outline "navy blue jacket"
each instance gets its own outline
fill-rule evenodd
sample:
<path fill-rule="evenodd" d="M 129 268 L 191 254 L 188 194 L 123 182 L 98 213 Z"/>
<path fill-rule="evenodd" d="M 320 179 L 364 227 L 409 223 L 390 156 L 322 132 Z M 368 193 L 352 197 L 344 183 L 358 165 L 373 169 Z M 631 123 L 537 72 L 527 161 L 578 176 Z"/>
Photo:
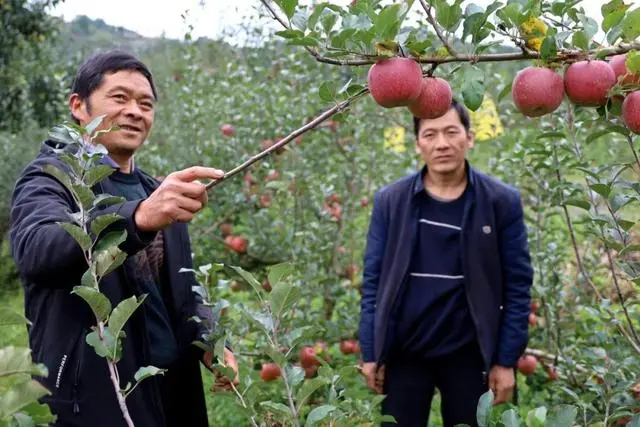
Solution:
<path fill-rule="evenodd" d="M 528 341 L 528 323 L 533 275 L 530 259 L 527 234 L 519 191 L 470 167 L 466 164 L 470 191 L 463 218 L 461 236 L 461 252 L 466 293 L 487 372 L 495 364 L 513 367 L 525 349 Z M 363 287 L 359 336 L 364 361 L 384 364 L 392 343 L 400 289 L 408 281 L 410 264 L 418 231 L 418 207 L 413 197 L 422 177 L 421 172 L 416 172 L 393 183 L 375 193 L 364 258 Z"/>
<path fill-rule="evenodd" d="M 78 285 L 88 265 L 77 242 L 57 222 L 69 222 L 69 213 L 78 211 L 72 196 L 58 180 L 41 170 L 43 166 L 50 164 L 65 170 L 65 166 L 54 152 L 53 142 L 45 141 L 37 158 L 28 164 L 19 176 L 12 197 L 10 235 L 12 253 L 24 285 L 25 315 L 32 323 L 28 330 L 34 362 L 43 363 L 48 369 L 48 377 L 38 379 L 52 394 L 42 399 L 58 417 L 57 426 L 117 427 L 126 425 L 116 399 L 105 359 L 98 357 L 85 341 L 85 337 L 95 323 L 95 318 L 85 302 L 79 297 L 70 293 L 73 286 Z M 208 426 L 208 421 L 200 365 L 201 352 L 191 344 L 204 332 L 201 325 L 189 320 L 194 315 L 203 315 L 201 300 L 192 289 L 197 283 L 192 273 L 179 273 L 180 268 L 192 268 L 191 250 L 186 224 L 176 224 L 164 230 L 164 260 L 168 282 L 165 300 L 179 344 L 180 359 L 163 378 L 148 378 L 128 396 L 127 402 L 136 426 Z M 131 381 L 137 368 L 149 364 L 149 349 L 146 336 L 144 303 L 126 323 L 122 358 L 118 365 L 122 387 Z M 112 225 L 111 229 L 127 229 L 127 240 L 119 247 L 131 256 L 153 241 L 156 233 L 141 233 L 134 224 L 134 214 L 140 199 L 106 207 L 99 214 L 116 213 L 125 218 Z M 115 307 L 118 301 L 141 293 L 128 273 L 127 262 L 101 280 L 100 287 Z M 180 409 L 181 420 L 165 422 L 159 387 L 160 380 L 166 381 L 174 391 L 172 403 Z M 116 194 L 114 185 L 108 178 L 93 186 L 94 193 Z M 139 169 L 135 169 L 145 189 L 153 191 L 160 183 Z"/>

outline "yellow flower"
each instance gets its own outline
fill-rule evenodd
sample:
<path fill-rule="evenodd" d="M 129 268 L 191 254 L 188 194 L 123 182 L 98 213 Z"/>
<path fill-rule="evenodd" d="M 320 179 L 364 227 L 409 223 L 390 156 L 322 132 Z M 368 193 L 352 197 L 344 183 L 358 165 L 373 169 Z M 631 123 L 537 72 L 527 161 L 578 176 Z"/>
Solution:
<path fill-rule="evenodd" d="M 396 127 L 384 128 L 384 148 L 393 150 L 397 153 L 402 153 L 406 151 L 405 140 L 405 128 L 400 126 L 394 126 Z"/>
<path fill-rule="evenodd" d="M 541 47 L 543 42 L 542 38 L 537 37 L 527 40 L 526 45 L 528 47 L 533 50 L 538 51 L 539 51 Z"/>
<path fill-rule="evenodd" d="M 522 36 L 526 42 L 527 47 L 538 52 L 543 42 L 544 37 L 547 33 L 548 28 L 546 24 L 540 19 L 536 17 L 530 17 L 528 20 L 521 24 L 520 31 Z"/>
<path fill-rule="evenodd" d="M 475 111 L 470 111 L 471 125 L 475 133 L 475 137 L 476 141 L 485 141 L 503 134 L 504 130 L 496 105 L 492 99 L 486 94 L 479 109 Z"/>

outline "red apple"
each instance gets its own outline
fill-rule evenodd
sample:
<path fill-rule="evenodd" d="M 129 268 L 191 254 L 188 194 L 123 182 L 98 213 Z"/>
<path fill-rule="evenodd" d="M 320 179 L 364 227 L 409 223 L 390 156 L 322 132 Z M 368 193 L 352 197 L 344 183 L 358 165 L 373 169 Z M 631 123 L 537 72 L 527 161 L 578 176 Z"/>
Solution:
<path fill-rule="evenodd" d="M 518 72 L 515 77 L 512 86 L 512 95 L 514 103 L 519 112 L 528 117 L 536 117 L 553 112 L 560 106 L 564 98 L 564 88 L 562 76 L 548 68 L 530 66 Z"/>
<path fill-rule="evenodd" d="M 316 365 L 312 365 L 314 366 L 304 367 L 303 368 L 305 372 L 305 378 L 309 379 L 317 376 L 318 366 Z"/>
<path fill-rule="evenodd" d="M 363 207 L 367 207 L 369 204 L 369 199 L 367 197 L 363 197 L 360 202 L 361 206 Z"/>
<path fill-rule="evenodd" d="M 272 195 L 268 192 L 266 192 L 261 195 L 259 199 L 259 206 L 262 208 L 266 208 L 270 206 L 272 199 Z"/>
<path fill-rule="evenodd" d="M 419 98 L 422 87 L 422 71 L 420 65 L 414 60 L 409 58 L 393 57 L 394 58 L 384 59 L 377 62 L 371 67 L 368 73 L 368 87 L 375 102 L 382 107 L 389 108 L 408 105 Z"/>
<path fill-rule="evenodd" d="M 232 224 L 228 223 L 222 223 L 219 228 L 222 235 L 222 236 L 226 238 L 228 236 L 232 233 L 232 228 L 233 228 Z"/>
<path fill-rule="evenodd" d="M 614 71 L 616 78 L 624 77 L 620 82 L 624 85 L 629 85 L 640 84 L 640 74 L 631 74 L 626 66 L 626 54 L 620 54 L 612 57 L 609 62 L 610 65 Z"/>
<path fill-rule="evenodd" d="M 342 209 L 340 204 L 336 204 L 330 207 L 330 213 L 334 221 L 339 222 L 341 218 L 341 215 Z"/>
<path fill-rule="evenodd" d="M 326 198 L 326 203 L 330 206 L 334 204 L 339 203 L 341 202 L 341 198 L 337 193 L 333 193 Z"/>
<path fill-rule="evenodd" d="M 536 314 L 532 312 L 529 315 L 528 321 L 530 326 L 536 326 L 538 322 L 538 318 Z"/>
<path fill-rule="evenodd" d="M 242 237 L 230 235 L 225 238 L 225 244 L 232 250 L 240 254 L 246 253 L 247 249 L 247 245 L 248 243 L 246 239 Z"/>
<path fill-rule="evenodd" d="M 427 77 L 422 79 L 420 96 L 416 101 L 409 104 L 408 109 L 414 116 L 423 119 L 433 119 L 442 116 L 450 109 L 453 96 L 451 88 L 447 81 L 438 77 Z"/>
<path fill-rule="evenodd" d="M 616 77 L 612 68 L 607 62 L 600 60 L 583 60 L 570 65 L 565 72 L 564 81 L 565 90 L 568 97 L 571 102 L 577 105 L 592 107 L 604 105 L 607 103 L 609 90 L 616 84 Z"/>
<path fill-rule="evenodd" d="M 275 363 L 262 363 L 262 369 L 260 373 L 261 378 L 265 381 L 273 381 L 281 376 L 281 370 L 279 366 Z"/>
<path fill-rule="evenodd" d="M 540 305 L 539 301 L 535 300 L 534 299 L 531 303 L 531 311 L 533 312 L 537 312 L 539 310 L 540 306 Z"/>
<path fill-rule="evenodd" d="M 345 339 L 340 342 L 340 351 L 344 354 L 356 354 L 359 352 L 359 348 L 358 343 L 355 339 Z"/>
<path fill-rule="evenodd" d="M 535 371 L 537 366 L 537 360 L 534 356 L 530 355 L 525 355 L 520 357 L 517 363 L 517 368 L 523 375 L 528 376 L 532 375 Z"/>
<path fill-rule="evenodd" d="M 353 280 L 354 277 L 357 271 L 357 266 L 353 264 L 349 264 L 351 265 L 346 266 L 343 272 L 342 276 L 347 278 L 351 280 Z"/>
<path fill-rule="evenodd" d="M 555 367 L 549 367 L 547 371 L 547 376 L 550 381 L 555 381 L 559 378 L 558 373 Z"/>
<path fill-rule="evenodd" d="M 264 279 L 262 283 L 262 285 L 263 289 L 267 292 L 271 292 L 272 288 L 272 287 L 268 279 Z"/>
<path fill-rule="evenodd" d="M 230 124 L 223 124 L 220 129 L 221 129 L 222 134 L 229 137 L 234 135 L 235 133 L 235 128 Z"/>
<path fill-rule="evenodd" d="M 315 366 L 319 364 L 314 347 L 310 346 L 306 346 L 301 349 L 299 356 L 301 365 L 304 368 L 309 368 Z"/>
<path fill-rule="evenodd" d="M 245 175 L 244 180 L 244 182 L 247 184 L 251 185 L 256 183 L 256 181 L 252 174 L 249 172 Z"/>
<path fill-rule="evenodd" d="M 273 170 L 267 175 L 266 180 L 267 181 L 274 181 L 279 179 L 280 178 L 280 174 L 277 170 Z"/>
<path fill-rule="evenodd" d="M 640 90 L 637 90 L 627 95 L 623 103 L 622 110 L 623 121 L 632 132 L 636 134 L 640 134 Z"/>

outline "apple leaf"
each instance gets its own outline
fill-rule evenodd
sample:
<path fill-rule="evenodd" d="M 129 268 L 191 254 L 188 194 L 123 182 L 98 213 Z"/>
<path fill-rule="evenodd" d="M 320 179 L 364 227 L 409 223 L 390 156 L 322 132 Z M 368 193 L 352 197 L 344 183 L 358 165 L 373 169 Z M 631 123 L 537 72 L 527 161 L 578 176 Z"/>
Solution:
<path fill-rule="evenodd" d="M 126 260 L 127 254 L 118 248 L 118 245 L 126 239 L 126 230 L 122 230 L 121 232 L 109 232 L 102 237 L 96 245 L 92 262 L 92 268 L 95 268 L 96 276 L 102 277 L 112 272 Z"/>
<path fill-rule="evenodd" d="M 39 376 L 48 376 L 48 370 L 44 365 L 32 363 L 31 352 L 30 348 L 20 347 L 8 346 L 0 349 L 0 377 L 21 374 L 31 374 Z"/>
<path fill-rule="evenodd" d="M 276 264 L 269 268 L 268 275 L 268 280 L 271 285 L 275 286 L 281 282 L 283 278 L 293 273 L 294 269 L 294 265 L 290 263 L 285 262 L 285 263 Z"/>
<path fill-rule="evenodd" d="M 112 174 L 115 170 L 111 166 L 105 165 L 98 165 L 89 169 L 84 176 L 84 180 L 88 186 L 92 186 L 101 181 Z"/>
<path fill-rule="evenodd" d="M 457 27 L 463 15 L 461 6 L 462 0 L 455 0 L 454 5 L 448 5 L 446 1 L 442 0 L 436 0 L 436 19 L 439 24 L 443 26 L 446 30 L 453 31 Z"/>
<path fill-rule="evenodd" d="M 630 42 L 634 40 L 640 36 L 640 8 L 639 8 L 627 14 L 625 18 L 622 23 L 622 32 L 623 36 L 626 40 Z"/>
<path fill-rule="evenodd" d="M 326 379 L 319 377 L 320 378 L 315 378 L 305 381 L 303 385 L 300 389 L 296 397 L 296 402 L 298 410 L 305 404 L 307 400 L 313 393 L 326 384 Z"/>
<path fill-rule="evenodd" d="M 463 99 L 465 104 L 470 110 L 475 111 L 481 106 L 484 98 L 485 88 L 485 76 L 483 70 L 475 66 L 467 66 L 467 69 L 464 80 L 462 84 Z"/>
<path fill-rule="evenodd" d="M 624 136 L 628 136 L 630 132 L 626 127 L 617 125 L 612 125 L 605 129 L 594 132 L 588 135 L 585 141 L 587 144 L 601 137 L 610 133 L 618 133 Z"/>
<path fill-rule="evenodd" d="M 79 244 L 83 251 L 86 251 L 90 249 L 92 245 L 92 241 L 89 235 L 80 227 L 76 225 L 68 223 L 59 223 L 59 225 L 67 231 Z"/>
<path fill-rule="evenodd" d="M 584 31 L 580 30 L 580 31 L 575 32 L 572 39 L 573 44 L 577 47 L 583 50 L 588 50 L 589 43 L 589 39 L 588 39 L 586 34 Z"/>
<path fill-rule="evenodd" d="M 119 220 L 124 218 L 117 214 L 112 213 L 110 214 L 104 214 L 99 216 L 92 221 L 91 226 L 91 231 L 95 236 L 99 236 L 107 227 Z"/>
<path fill-rule="evenodd" d="M 544 40 L 540 49 L 540 54 L 542 59 L 546 59 L 555 56 L 557 52 L 557 43 L 554 35 L 547 35 Z"/>
<path fill-rule="evenodd" d="M 32 404 L 42 397 L 51 394 L 42 384 L 35 380 L 29 380 L 15 385 L 2 394 L 0 398 L 0 417 L 4 419 L 8 418 L 28 405 Z"/>
<path fill-rule="evenodd" d="M 504 426 L 505 427 L 518 427 L 521 425 L 521 421 L 520 417 L 518 413 L 515 409 L 509 409 L 509 410 L 503 413 L 502 416 L 502 422 Z"/>
<path fill-rule="evenodd" d="M 316 407 L 311 411 L 307 417 L 305 426 L 308 427 L 313 426 L 319 423 L 329 417 L 331 413 L 337 409 L 334 405 L 322 405 L 317 407 Z"/>
<path fill-rule="evenodd" d="M 100 115 L 92 120 L 85 128 L 86 133 L 90 135 L 94 133 L 94 132 L 100 125 L 106 116 L 107 115 Z"/>
<path fill-rule="evenodd" d="M 261 283 L 249 272 L 238 266 L 228 266 L 243 278 L 254 290 L 261 298 L 263 291 Z"/>
<path fill-rule="evenodd" d="M 108 326 L 115 337 L 119 337 L 120 333 L 124 327 L 125 324 L 139 306 L 144 302 L 146 295 L 142 295 L 139 299 L 134 295 L 120 302 L 114 309 L 109 319 Z"/>
<path fill-rule="evenodd" d="M 545 423 L 545 427 L 573 427 L 575 419 L 577 415 L 577 407 L 570 405 L 560 405 L 551 409 L 548 415 Z"/>
<path fill-rule="evenodd" d="M 632 50 L 627 53 L 626 58 L 625 64 L 629 72 L 633 74 L 640 74 L 640 51 Z"/>
<path fill-rule="evenodd" d="M 103 207 L 125 202 L 126 200 L 124 198 L 107 194 L 99 194 L 94 200 L 93 204 L 93 208 L 97 208 L 103 206 Z"/>
<path fill-rule="evenodd" d="M 331 102 L 335 99 L 337 91 L 336 84 L 332 81 L 327 81 L 322 83 L 319 89 L 318 93 L 321 100 L 325 102 Z"/>
<path fill-rule="evenodd" d="M 83 286 L 75 286 L 71 293 L 79 296 L 86 301 L 99 321 L 105 321 L 111 312 L 111 308 L 112 308 L 110 300 L 95 287 Z"/>
<path fill-rule="evenodd" d="M 260 406 L 264 407 L 267 410 L 277 415 L 283 416 L 287 419 L 292 419 L 292 414 L 290 408 L 282 403 L 278 403 L 270 401 L 266 401 L 264 402 L 260 402 Z"/>
<path fill-rule="evenodd" d="M 157 375 L 164 375 L 164 372 L 166 372 L 166 369 L 161 369 L 154 366 L 145 366 L 138 369 L 134 375 L 134 378 L 138 383 L 150 377 Z"/>
<path fill-rule="evenodd" d="M 528 427 L 544 427 L 546 422 L 547 410 L 544 406 L 528 411 L 526 423 Z"/>
<path fill-rule="evenodd" d="M 477 406 L 477 410 L 476 414 L 477 420 L 479 427 L 488 427 L 490 419 L 492 407 L 493 407 L 494 395 L 491 389 L 483 394 L 480 398 Z"/>
<path fill-rule="evenodd" d="M 59 168 L 55 166 L 51 165 L 46 165 L 41 169 L 45 172 L 51 175 L 61 182 L 65 187 L 71 191 L 72 185 L 71 180 L 68 174 L 64 172 Z"/>
<path fill-rule="evenodd" d="M 611 185 L 604 184 L 600 183 L 595 183 L 597 184 L 593 184 L 589 185 L 590 188 L 598 194 L 604 198 L 608 198 L 611 191 Z"/>
<path fill-rule="evenodd" d="M 291 19 L 295 12 L 298 2 L 298 0 L 274 0 L 283 11 L 289 19 Z"/>
<path fill-rule="evenodd" d="M 0 326 L 17 325 L 25 325 L 23 324 L 31 325 L 31 323 L 24 315 L 24 314 L 15 310 L 11 307 L 7 305 L 8 306 L 0 306 Z"/>
<path fill-rule="evenodd" d="M 283 314 L 289 308 L 300 298 L 301 294 L 300 288 L 292 283 L 281 282 L 274 286 L 270 294 L 271 302 L 271 308 L 274 318 L 277 322 Z"/>
<path fill-rule="evenodd" d="M 94 348 L 95 353 L 100 357 L 113 359 L 114 354 L 118 357 L 118 342 L 110 331 L 108 327 L 103 328 L 103 340 L 100 339 L 100 336 L 97 330 L 95 330 L 88 334 L 85 339 L 87 344 Z"/>
<path fill-rule="evenodd" d="M 589 201 L 581 199 L 570 199 L 565 201 L 565 205 L 569 205 L 581 208 L 588 211 L 590 210 L 591 205 Z"/>

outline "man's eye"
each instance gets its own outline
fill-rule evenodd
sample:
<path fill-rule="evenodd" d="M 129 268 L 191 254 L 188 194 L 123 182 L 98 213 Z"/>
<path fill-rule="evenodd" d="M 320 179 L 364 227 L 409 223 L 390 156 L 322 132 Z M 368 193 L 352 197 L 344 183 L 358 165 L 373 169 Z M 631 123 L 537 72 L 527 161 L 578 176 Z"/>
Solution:
<path fill-rule="evenodd" d="M 114 97 L 113 98 L 119 101 L 123 101 L 127 99 L 126 98 L 125 95 L 121 94 L 116 94 L 112 96 Z"/>

